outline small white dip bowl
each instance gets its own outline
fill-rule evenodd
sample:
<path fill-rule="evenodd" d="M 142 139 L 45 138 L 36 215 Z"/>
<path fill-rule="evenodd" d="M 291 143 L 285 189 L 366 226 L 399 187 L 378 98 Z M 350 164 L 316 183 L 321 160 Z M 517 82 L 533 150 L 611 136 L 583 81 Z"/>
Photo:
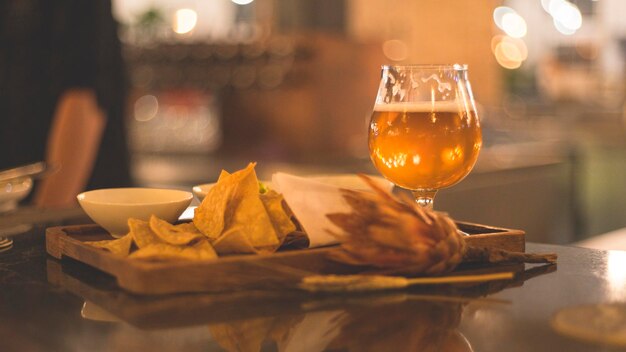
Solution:
<path fill-rule="evenodd" d="M 77 196 L 78 201 L 82 208 L 93 221 L 108 231 L 114 237 L 122 237 L 129 232 L 127 223 L 129 218 L 135 218 L 148 221 L 152 214 L 171 223 L 175 222 L 191 202 L 193 195 L 189 192 L 179 190 L 148 188 L 112 188 L 110 189 L 102 189 L 84 192 Z"/>

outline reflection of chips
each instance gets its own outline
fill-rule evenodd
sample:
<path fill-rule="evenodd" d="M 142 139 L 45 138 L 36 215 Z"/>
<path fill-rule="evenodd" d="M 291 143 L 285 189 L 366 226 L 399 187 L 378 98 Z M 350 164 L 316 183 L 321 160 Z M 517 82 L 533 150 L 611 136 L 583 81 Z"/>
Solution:
<path fill-rule="evenodd" d="M 275 318 L 268 335 L 269 339 L 275 341 L 278 351 L 283 351 L 287 350 L 287 347 L 292 339 L 294 331 L 298 329 L 300 322 L 304 320 L 304 318 L 310 314 L 306 312 L 301 312 L 303 313 L 292 315 L 282 315 Z"/>
<path fill-rule="evenodd" d="M 156 260 L 182 259 L 187 260 L 208 260 L 217 258 L 217 255 L 212 247 L 207 240 L 202 240 L 191 246 L 176 246 L 165 243 L 157 243 L 140 249 L 132 253 L 129 257 L 137 259 Z"/>
<path fill-rule="evenodd" d="M 195 227 L 193 224 L 189 224 L 173 225 L 153 215 L 152 215 L 149 222 L 149 225 L 153 232 L 163 241 L 173 245 L 185 245 L 204 237 Z"/>
<path fill-rule="evenodd" d="M 228 352 L 241 351 L 261 351 L 263 342 L 267 337 L 274 321 L 274 318 L 258 318 L 254 319 L 250 319 L 228 323 L 210 325 L 209 329 L 214 340 L 223 348 Z"/>
<path fill-rule="evenodd" d="M 130 231 L 130 233 L 137 247 L 141 249 L 150 245 L 163 242 L 151 229 L 148 222 L 137 219 L 131 218 L 127 220 Z"/>
<path fill-rule="evenodd" d="M 131 234 L 128 234 L 123 237 L 118 239 L 86 242 L 89 245 L 96 247 L 105 249 L 116 255 L 125 257 L 129 254 L 132 242 L 132 238 Z"/>
<path fill-rule="evenodd" d="M 264 345 L 275 345 L 267 342 L 274 341 L 276 348 L 272 350 L 284 351 L 289 350 L 294 350 L 294 332 L 299 328 L 298 324 L 305 318 L 306 313 L 292 315 L 285 315 L 274 318 L 257 318 L 233 321 L 232 322 L 209 325 L 209 329 L 212 337 L 222 348 L 229 352 L 252 351 L 258 351 L 265 350 Z"/>

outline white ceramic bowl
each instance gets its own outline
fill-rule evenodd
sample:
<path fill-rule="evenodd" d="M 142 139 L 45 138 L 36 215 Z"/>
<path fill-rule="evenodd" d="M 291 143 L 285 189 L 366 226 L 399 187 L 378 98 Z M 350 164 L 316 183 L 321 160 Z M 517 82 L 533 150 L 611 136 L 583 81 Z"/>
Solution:
<path fill-rule="evenodd" d="M 318 175 L 307 177 L 308 178 L 315 181 L 328 184 L 342 188 L 358 190 L 369 190 L 369 188 L 363 180 L 355 174 L 327 174 L 323 175 Z M 195 195 L 201 202 L 207 194 L 210 188 L 216 184 L 214 183 L 208 183 L 195 186 L 191 189 Z M 389 190 L 393 189 L 393 184 L 382 177 L 378 176 L 368 175 L 370 177 L 378 184 Z M 273 188 L 271 182 L 261 181 L 271 189 Z"/>
<path fill-rule="evenodd" d="M 154 215 L 171 223 L 175 222 L 191 202 L 193 195 L 189 192 L 179 190 L 146 188 L 112 188 L 89 191 L 79 194 L 77 198 L 82 208 L 92 220 L 116 237 L 124 236 L 129 231 L 127 223 L 129 217 L 146 220 Z"/>
<path fill-rule="evenodd" d="M 0 212 L 8 211 L 16 208 L 19 202 L 27 196 L 31 190 L 33 185 L 33 180 L 29 177 L 19 177 L 6 181 L 0 182 Z"/>

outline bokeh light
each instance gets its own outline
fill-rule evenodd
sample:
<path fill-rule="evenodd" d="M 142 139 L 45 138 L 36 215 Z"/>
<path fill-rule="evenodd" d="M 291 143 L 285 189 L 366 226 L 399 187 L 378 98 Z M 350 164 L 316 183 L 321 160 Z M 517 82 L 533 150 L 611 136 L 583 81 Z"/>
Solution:
<path fill-rule="evenodd" d="M 512 13 L 517 13 L 512 8 L 504 6 L 499 6 L 494 9 L 493 13 L 493 17 L 494 21 L 498 28 L 504 30 L 504 28 L 502 24 L 502 19 L 504 15 Z"/>
<path fill-rule="evenodd" d="M 523 17 L 518 14 L 515 10 L 509 7 L 501 6 L 494 9 L 493 16 L 494 21 L 497 26 L 501 29 L 508 35 L 514 38 L 521 38 L 525 36 L 527 32 L 527 26 L 526 22 Z"/>
<path fill-rule="evenodd" d="M 151 120 L 157 115 L 159 107 L 158 101 L 156 97 L 152 95 L 144 95 L 136 100 L 134 107 L 134 117 L 137 121 L 141 121 L 143 122 Z"/>
<path fill-rule="evenodd" d="M 527 59 L 528 55 L 527 46 L 523 40 L 506 36 L 499 35 L 492 38 L 491 45 L 492 51 L 499 65 L 507 69 L 516 69 L 520 67 L 523 62 Z"/>
<path fill-rule="evenodd" d="M 234 3 L 238 5 L 246 5 L 251 3 L 255 0 L 230 0 Z"/>
<path fill-rule="evenodd" d="M 175 12 L 174 19 L 172 24 L 172 28 L 175 33 L 180 34 L 185 34 L 191 32 L 195 27 L 197 23 L 197 14 L 194 10 L 185 8 L 184 9 L 180 9 Z"/>
<path fill-rule="evenodd" d="M 559 32 L 562 34 L 567 35 L 573 35 L 576 31 L 576 29 L 572 29 L 564 25 L 555 18 L 554 17 L 553 22 L 554 26 L 557 30 Z"/>
<path fill-rule="evenodd" d="M 543 9 L 552 16 L 555 28 L 561 33 L 565 35 L 571 35 L 581 28 L 583 19 L 579 8 L 574 4 L 566 0 L 542 0 L 541 2 Z"/>
<path fill-rule="evenodd" d="M 405 42 L 397 39 L 391 39 L 393 40 L 388 40 L 383 43 L 383 52 L 385 56 L 389 59 L 393 61 L 401 61 L 405 60 L 408 56 L 408 47 Z"/>
<path fill-rule="evenodd" d="M 505 33 L 514 38 L 521 38 L 525 36 L 527 32 L 527 25 L 525 20 L 521 16 L 516 13 L 508 13 L 503 16 L 502 20 L 502 24 L 504 28 Z"/>

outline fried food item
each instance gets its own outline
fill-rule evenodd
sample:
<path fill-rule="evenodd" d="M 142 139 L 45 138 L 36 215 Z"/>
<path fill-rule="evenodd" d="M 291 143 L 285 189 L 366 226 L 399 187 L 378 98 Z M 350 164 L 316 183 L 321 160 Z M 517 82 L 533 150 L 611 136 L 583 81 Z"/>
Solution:
<path fill-rule="evenodd" d="M 194 225 L 206 236 L 211 240 L 215 240 L 222 234 L 234 211 L 229 205 L 231 203 L 241 179 L 254 171 L 255 163 L 250 163 L 247 168 L 231 174 L 223 171 L 218 181 L 208 192 L 201 204 L 195 210 L 193 220 Z"/>
<path fill-rule="evenodd" d="M 260 194 L 260 198 L 268 214 L 273 225 L 279 240 L 282 243 L 287 234 L 295 231 L 296 227 L 290 218 L 283 205 L 283 196 L 275 191 L 273 190 L 266 190 L 264 193 Z"/>
<path fill-rule="evenodd" d="M 224 232 L 219 238 L 212 243 L 215 249 L 220 255 L 231 254 L 253 254 L 258 252 L 250 242 L 249 239 L 245 236 L 240 227 L 236 227 Z"/>
<path fill-rule="evenodd" d="M 137 259 L 150 260 L 210 260 L 218 257 L 214 249 L 206 239 L 203 239 L 190 246 L 178 246 L 165 243 L 161 243 L 153 244 L 138 250 L 130 254 L 129 258 Z"/>
<path fill-rule="evenodd" d="M 117 240 L 92 242 L 93 245 L 130 258 L 148 260 L 169 260 L 173 259 L 194 260 L 204 260 L 216 258 L 218 254 L 247 254 L 275 252 L 285 240 L 286 236 L 295 231 L 296 227 L 291 220 L 291 214 L 281 195 L 259 182 L 254 169 L 256 163 L 250 163 L 246 168 L 231 174 L 226 171 L 222 171 L 217 183 L 211 188 L 194 214 L 193 222 L 174 225 L 153 215 L 146 221 L 132 218 L 128 220 L 130 232 L 124 238 Z M 135 246 L 137 250 L 131 253 Z"/>
<path fill-rule="evenodd" d="M 228 228 L 234 228 L 241 227 L 241 231 L 248 239 L 254 247 L 263 247 L 279 245 L 279 240 L 269 215 L 260 197 L 259 190 L 259 183 L 253 168 L 251 172 L 247 173 L 240 181 L 236 188 L 232 206 L 235 210 L 233 215 L 228 224 Z"/>
<path fill-rule="evenodd" d="M 152 215 L 149 221 L 150 229 L 163 241 L 172 245 L 186 245 L 205 237 L 192 223 L 189 223 L 177 225 L 173 225 L 164 220 Z"/>
<path fill-rule="evenodd" d="M 154 232 L 150 227 L 149 222 L 133 218 L 128 219 L 128 224 L 132 238 L 137 247 L 140 249 L 154 244 L 161 243 L 162 241 Z"/>
<path fill-rule="evenodd" d="M 130 230 L 129 234 L 119 239 L 90 242 L 86 242 L 96 247 L 105 249 L 119 256 L 147 260 L 208 260 L 217 258 L 217 254 L 207 238 L 198 231 L 192 223 L 185 223 L 177 225 L 173 225 L 153 215 L 149 222 L 137 219 L 130 218 L 128 222 Z M 132 248 L 137 249 L 131 253 Z"/>
<path fill-rule="evenodd" d="M 254 168 L 256 164 L 250 163 L 246 168 L 231 174 L 225 171 L 221 173 L 217 183 L 211 188 L 194 215 L 194 224 L 202 233 L 208 237 L 218 253 L 223 254 L 273 252 L 279 248 L 287 234 L 294 231 L 295 227 L 283 205 L 283 199 L 281 195 L 269 189 L 258 181 Z"/>
<path fill-rule="evenodd" d="M 119 239 L 109 240 L 95 241 L 85 242 L 89 245 L 107 250 L 116 255 L 124 257 L 128 256 L 130 251 L 133 239 L 130 233 Z"/>

